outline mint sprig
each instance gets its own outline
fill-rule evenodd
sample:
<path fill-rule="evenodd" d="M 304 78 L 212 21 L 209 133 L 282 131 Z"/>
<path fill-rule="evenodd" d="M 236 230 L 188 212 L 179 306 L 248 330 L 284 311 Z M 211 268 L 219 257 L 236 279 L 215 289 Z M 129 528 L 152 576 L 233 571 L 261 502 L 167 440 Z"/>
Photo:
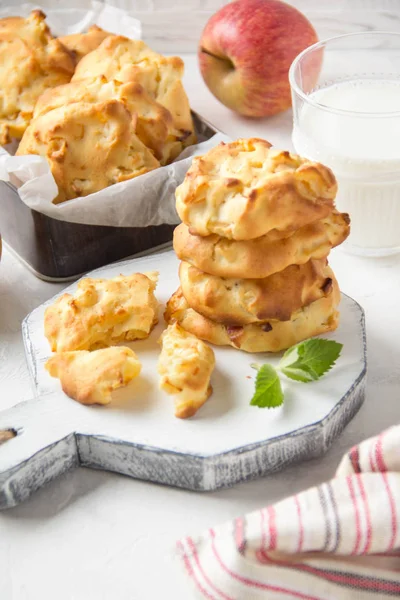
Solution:
<path fill-rule="evenodd" d="M 284 396 L 279 375 L 279 371 L 290 379 L 301 382 L 306 383 L 318 380 L 332 368 L 340 355 L 343 345 L 337 342 L 320 338 L 313 338 L 300 343 L 290 348 L 285 352 L 276 368 L 269 364 L 257 365 L 250 365 L 258 371 L 255 383 L 255 392 L 249 404 L 263 408 L 274 408 L 280 406 L 284 400 Z"/>

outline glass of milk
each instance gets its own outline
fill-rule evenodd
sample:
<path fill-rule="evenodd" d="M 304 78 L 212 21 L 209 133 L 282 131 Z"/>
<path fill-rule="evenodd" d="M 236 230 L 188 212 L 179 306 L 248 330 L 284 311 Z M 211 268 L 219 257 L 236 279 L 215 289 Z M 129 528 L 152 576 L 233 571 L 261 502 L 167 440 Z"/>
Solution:
<path fill-rule="evenodd" d="M 289 75 L 292 92 L 294 125 L 293 132 L 293 144 L 298 154 L 329 166 L 337 177 L 339 188 L 336 204 L 340 211 L 349 213 L 351 218 L 351 233 L 345 245 L 348 251 L 366 256 L 383 256 L 400 252 L 400 34 L 387 32 L 369 32 L 343 35 L 313 45 L 300 54 L 292 64 Z"/>

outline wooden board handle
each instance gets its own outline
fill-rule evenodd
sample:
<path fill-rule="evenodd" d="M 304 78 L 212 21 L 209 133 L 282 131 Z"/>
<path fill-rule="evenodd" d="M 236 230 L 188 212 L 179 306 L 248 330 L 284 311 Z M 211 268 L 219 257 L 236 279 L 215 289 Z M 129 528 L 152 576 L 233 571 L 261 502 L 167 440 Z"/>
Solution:
<path fill-rule="evenodd" d="M 14 406 L 4 411 L 0 411 L 0 510 L 13 507 L 25 500 L 37 489 L 69 469 L 79 466 L 79 457 L 74 424 L 70 422 L 57 401 L 59 395 L 49 394 L 20 402 Z"/>

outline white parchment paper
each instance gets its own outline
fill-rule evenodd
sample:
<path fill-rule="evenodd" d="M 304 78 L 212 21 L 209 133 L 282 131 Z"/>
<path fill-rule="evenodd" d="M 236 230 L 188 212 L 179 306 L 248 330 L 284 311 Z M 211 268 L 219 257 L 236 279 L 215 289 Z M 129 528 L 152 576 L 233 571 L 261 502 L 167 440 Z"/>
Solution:
<path fill-rule="evenodd" d="M 51 202 L 58 195 L 57 186 L 45 158 L 37 156 L 13 156 L 16 147 L 0 148 L 0 180 L 10 182 L 15 186 L 22 201 L 31 208 L 55 219 L 77 223 L 122 227 L 141 227 L 164 224 L 175 224 L 179 222 L 175 207 L 175 189 L 182 181 L 194 155 L 201 154 L 222 141 L 229 141 L 228 137 L 219 133 L 207 140 L 207 126 L 198 122 L 199 143 L 186 149 L 173 163 L 131 180 L 115 184 L 96 193 L 55 205 Z M 112 6 L 95 1 L 81 0 L 78 8 L 72 8 L 70 3 L 50 0 L 39 5 L 31 4 L 24 4 L 17 6 L 0 7 L 0 17 L 14 15 L 26 16 L 33 8 L 39 8 L 45 12 L 52 31 L 57 35 L 61 35 L 85 31 L 90 25 L 95 24 L 109 31 L 138 39 L 141 33 L 140 22 L 125 12 Z"/>

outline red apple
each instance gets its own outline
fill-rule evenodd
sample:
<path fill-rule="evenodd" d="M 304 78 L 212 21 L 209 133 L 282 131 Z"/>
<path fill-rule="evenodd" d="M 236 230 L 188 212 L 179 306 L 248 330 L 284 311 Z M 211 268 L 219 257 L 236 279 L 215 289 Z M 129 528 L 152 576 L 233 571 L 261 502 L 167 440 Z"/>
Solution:
<path fill-rule="evenodd" d="M 291 104 L 290 88 L 288 78 L 289 67 L 296 56 L 303 50 L 318 40 L 315 30 L 305 16 L 296 9 L 278 0 L 237 0 L 224 6 L 208 21 L 202 34 L 199 50 L 199 58 L 201 73 L 209 89 L 224 105 L 241 114 L 254 117 L 269 116 L 288 109 Z"/>

